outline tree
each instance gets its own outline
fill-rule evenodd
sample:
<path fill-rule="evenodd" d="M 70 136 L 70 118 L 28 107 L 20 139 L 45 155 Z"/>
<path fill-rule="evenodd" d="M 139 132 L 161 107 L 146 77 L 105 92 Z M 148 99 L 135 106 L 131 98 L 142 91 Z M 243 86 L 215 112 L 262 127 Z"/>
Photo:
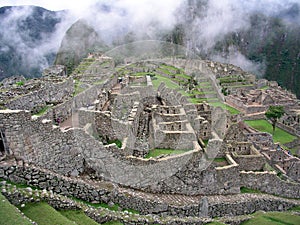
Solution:
<path fill-rule="evenodd" d="M 277 121 L 283 116 L 285 112 L 283 106 L 270 106 L 266 112 L 265 111 L 265 115 L 270 121 L 271 119 L 273 130 L 273 134 L 274 134 Z"/>

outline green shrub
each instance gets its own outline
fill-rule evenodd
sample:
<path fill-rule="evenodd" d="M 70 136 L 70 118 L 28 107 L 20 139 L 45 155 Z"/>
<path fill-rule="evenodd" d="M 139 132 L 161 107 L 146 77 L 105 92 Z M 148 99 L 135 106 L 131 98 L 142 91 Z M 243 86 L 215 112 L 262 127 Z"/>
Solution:
<path fill-rule="evenodd" d="M 22 86 L 26 83 L 23 81 L 19 81 L 15 83 L 17 84 L 15 85 L 20 86 Z"/>

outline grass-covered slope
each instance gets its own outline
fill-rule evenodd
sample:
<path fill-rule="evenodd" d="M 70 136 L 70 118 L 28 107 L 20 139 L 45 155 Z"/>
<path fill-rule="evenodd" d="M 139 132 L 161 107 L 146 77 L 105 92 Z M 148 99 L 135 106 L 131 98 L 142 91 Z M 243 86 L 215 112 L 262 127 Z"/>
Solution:
<path fill-rule="evenodd" d="M 298 215 L 294 215 L 289 212 L 267 212 L 269 213 L 263 212 L 257 212 L 253 215 L 254 217 L 248 221 L 242 223 L 242 225 L 256 225 L 260 224 L 265 225 L 295 225 L 300 224 L 300 216 Z"/>
<path fill-rule="evenodd" d="M 18 209 L 13 205 L 0 193 L 0 224 L 5 225 L 30 225 L 31 223 L 28 218 L 27 218 L 18 211 Z"/>
<path fill-rule="evenodd" d="M 19 209 L 27 216 L 27 217 L 36 222 L 40 225 L 59 224 L 68 225 L 72 225 L 76 224 L 61 214 L 45 202 L 41 202 L 39 203 L 29 203 L 25 205 L 25 207 Z"/>

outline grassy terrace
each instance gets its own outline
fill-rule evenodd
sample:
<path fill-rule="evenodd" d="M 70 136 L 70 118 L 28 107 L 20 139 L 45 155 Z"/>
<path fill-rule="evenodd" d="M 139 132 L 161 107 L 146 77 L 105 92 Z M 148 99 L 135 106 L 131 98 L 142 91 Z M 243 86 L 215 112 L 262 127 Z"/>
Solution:
<path fill-rule="evenodd" d="M 81 225 L 95 225 L 99 224 L 92 219 L 85 215 L 85 213 L 81 210 L 56 210 L 48 204 L 44 202 L 40 202 L 38 203 L 27 203 L 24 208 L 20 208 L 20 209 L 27 217 L 36 222 L 40 225 L 61 224 L 62 225 L 76 224 Z M 121 225 L 123 224 L 117 221 L 111 221 L 103 224 L 108 225 Z M 26 223 L 14 223 L 17 224 L 28 224 Z M 9 224 L 14 224 L 12 223 L 6 223 Z"/>
<path fill-rule="evenodd" d="M 229 76 L 221 77 L 217 78 L 220 82 L 225 83 L 238 82 L 242 82 L 246 80 L 242 77 L 238 75 L 231 75 Z"/>
<path fill-rule="evenodd" d="M 176 83 L 171 80 L 171 79 L 160 75 L 156 75 L 152 80 L 153 87 L 157 90 L 159 86 L 162 82 L 164 82 L 166 86 L 167 87 L 171 89 L 178 89 L 176 90 L 180 89 L 180 86 Z"/>
<path fill-rule="evenodd" d="M 224 103 L 220 102 L 210 102 L 212 103 L 208 103 L 213 106 L 218 107 L 218 106 L 229 111 L 231 113 L 229 114 L 235 115 L 240 114 L 240 111 Z"/>
<path fill-rule="evenodd" d="M 45 202 L 41 202 L 39 203 L 27 203 L 24 208 L 20 208 L 20 209 L 27 217 L 36 222 L 40 225 L 59 224 L 69 225 L 74 224 L 73 221 L 70 220 L 61 214 Z M 81 219 L 84 220 L 83 216 Z"/>
<path fill-rule="evenodd" d="M 71 224 L 88 225 L 96 225 L 97 223 L 86 215 L 82 210 L 56 210 L 45 202 L 31 203 L 26 203 L 24 207 L 19 209 L 24 213 L 25 217 L 18 211 L 16 207 L 9 203 L 7 199 L 0 193 L 0 208 L 1 224 L 9 225 L 14 224 L 19 225 L 27 225 L 31 224 L 27 218 L 29 218 L 37 223 L 37 224 L 42 225 L 58 224 L 65 225 Z M 250 225 L 254 224 L 275 225 L 285 224 L 287 225 L 300 224 L 300 216 L 296 214 L 300 212 L 300 207 L 297 206 L 285 212 L 263 212 L 259 211 L 252 214 L 250 220 L 243 222 L 242 224 Z M 241 189 L 241 193 L 249 193 L 260 194 L 261 192 L 243 187 Z M 226 225 L 221 222 L 223 218 L 215 218 L 215 221 L 208 224 L 213 224 Z M 112 221 L 102 224 L 106 225 L 122 225 L 123 223 L 116 221 Z M 106 207 L 99 204 L 90 204 L 95 206 L 93 207 Z M 223 157 L 222 159 L 216 159 L 216 161 L 224 161 Z M 110 210 L 114 210 L 118 211 L 118 205 L 116 208 Z M 19 185 L 20 187 L 24 188 L 27 186 Z"/>
<path fill-rule="evenodd" d="M 51 106 L 49 105 L 47 105 L 43 107 L 40 111 L 33 115 L 37 116 L 41 116 L 45 114 L 50 107 L 51 109 Z"/>
<path fill-rule="evenodd" d="M 218 101 L 218 98 L 195 98 L 195 94 L 201 95 L 208 94 L 212 94 L 216 92 L 212 91 L 203 91 L 193 90 L 192 93 L 187 93 L 186 91 L 182 90 L 181 86 L 177 83 L 174 81 L 185 83 L 175 77 L 179 76 L 187 79 L 191 77 L 183 73 L 178 74 L 174 74 L 175 78 L 171 78 L 160 75 L 155 73 L 143 72 L 137 72 L 139 73 L 134 73 L 130 75 L 136 76 L 140 76 L 151 75 L 152 77 L 152 81 L 154 89 L 158 89 L 159 85 L 163 82 L 165 83 L 166 87 L 179 91 L 182 95 L 186 96 L 190 102 L 195 104 L 204 102 L 205 100 L 209 104 L 216 107 L 219 106 L 224 109 L 228 110 L 231 114 L 235 115 L 241 113 L 238 110 L 221 102 Z M 183 71 L 174 67 L 170 66 L 163 65 L 163 67 L 158 69 L 166 74 L 172 74 L 169 70 L 175 71 L 176 70 L 183 72 Z M 197 87 L 201 88 L 206 87 L 212 87 L 211 83 L 207 81 L 205 81 L 198 84 Z M 122 68 L 119 70 L 123 70 L 126 68 Z"/>
<path fill-rule="evenodd" d="M 183 95 L 188 97 L 190 102 L 195 104 L 204 102 L 205 100 L 209 104 L 216 107 L 219 106 L 224 109 L 228 110 L 232 115 L 235 115 L 240 113 L 240 111 L 234 108 L 223 103 L 218 101 L 218 98 L 194 98 L 195 94 L 206 94 L 215 93 L 214 91 L 202 92 L 195 90 L 194 89 L 193 93 L 188 93 L 181 89 L 179 85 L 177 83 L 173 82 L 171 78 L 169 78 L 159 75 L 155 75 L 155 77 L 152 81 L 154 88 L 157 89 L 161 82 L 164 82 L 165 84 L 168 88 L 177 90 Z M 199 85 L 203 85 L 207 86 L 212 85 L 208 82 L 204 82 Z"/>
<path fill-rule="evenodd" d="M 83 211 L 77 210 L 60 210 L 59 213 L 71 221 L 73 221 L 77 224 L 82 225 L 88 224 L 89 225 L 95 225 L 99 224 L 97 223 L 93 220 L 85 215 Z"/>
<path fill-rule="evenodd" d="M 175 77 L 181 77 L 186 79 L 190 79 L 190 76 L 189 76 L 185 74 L 175 74 Z"/>
<path fill-rule="evenodd" d="M 203 87 L 211 87 L 212 86 L 210 82 L 208 81 L 202 81 L 204 82 L 200 82 L 196 87 L 202 88 Z"/>
<path fill-rule="evenodd" d="M 227 86 L 233 88 L 248 87 L 253 87 L 253 84 L 246 84 L 242 85 L 239 85 Z"/>
<path fill-rule="evenodd" d="M 292 213 L 288 212 L 262 212 L 260 211 L 253 214 L 252 213 L 253 216 L 254 217 L 249 220 L 242 223 L 242 225 L 256 225 L 260 224 L 267 225 L 293 225 L 300 224 L 300 216 L 298 215 L 293 215 Z"/>
<path fill-rule="evenodd" d="M 76 79 L 75 78 L 74 90 L 75 88 L 73 95 L 74 96 L 75 96 L 80 93 L 84 91 L 85 89 L 81 87 L 82 84 L 84 84 L 80 81 Z"/>
<path fill-rule="evenodd" d="M 165 149 L 152 149 L 154 150 L 150 150 L 148 154 L 144 157 L 146 158 L 157 157 L 163 155 L 171 155 L 169 154 L 173 155 L 180 154 L 187 152 L 186 150 L 181 150 Z"/>
<path fill-rule="evenodd" d="M 85 72 L 88 68 L 90 66 L 95 62 L 95 59 L 93 58 L 85 58 L 74 70 L 72 73 L 73 74 L 80 74 Z"/>
<path fill-rule="evenodd" d="M 31 224 L 29 220 L 21 215 L 21 214 L 14 205 L 12 205 L 0 192 L 0 212 L 1 224 L 5 224 L 8 225 L 13 224 L 18 225 L 20 224 L 25 225 L 29 225 Z"/>
<path fill-rule="evenodd" d="M 179 71 L 181 72 L 179 73 L 184 73 L 184 69 L 175 67 L 176 66 L 168 65 L 163 64 L 162 66 L 161 64 L 161 67 L 168 70 Z"/>
<path fill-rule="evenodd" d="M 288 143 L 298 138 L 285 131 L 277 127 L 276 126 L 275 132 L 273 136 L 274 142 L 279 142 L 282 144 Z M 268 121 L 264 120 L 254 120 L 252 121 L 245 121 L 248 125 L 262 132 L 266 132 L 272 134 L 273 130 L 272 131 L 272 126 Z"/>

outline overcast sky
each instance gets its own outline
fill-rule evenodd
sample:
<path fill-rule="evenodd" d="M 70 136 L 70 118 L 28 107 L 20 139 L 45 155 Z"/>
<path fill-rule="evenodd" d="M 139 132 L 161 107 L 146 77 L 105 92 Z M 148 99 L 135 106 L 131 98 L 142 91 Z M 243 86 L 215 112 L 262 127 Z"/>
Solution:
<path fill-rule="evenodd" d="M 54 0 L 0 0 L 0 7 L 6 6 L 25 5 L 31 5 L 40 6 L 49 10 L 53 10 L 54 11 L 66 9 L 79 10 L 89 6 L 90 5 L 94 2 L 96 2 L 96 0 L 80 0 L 72 1 Z"/>

